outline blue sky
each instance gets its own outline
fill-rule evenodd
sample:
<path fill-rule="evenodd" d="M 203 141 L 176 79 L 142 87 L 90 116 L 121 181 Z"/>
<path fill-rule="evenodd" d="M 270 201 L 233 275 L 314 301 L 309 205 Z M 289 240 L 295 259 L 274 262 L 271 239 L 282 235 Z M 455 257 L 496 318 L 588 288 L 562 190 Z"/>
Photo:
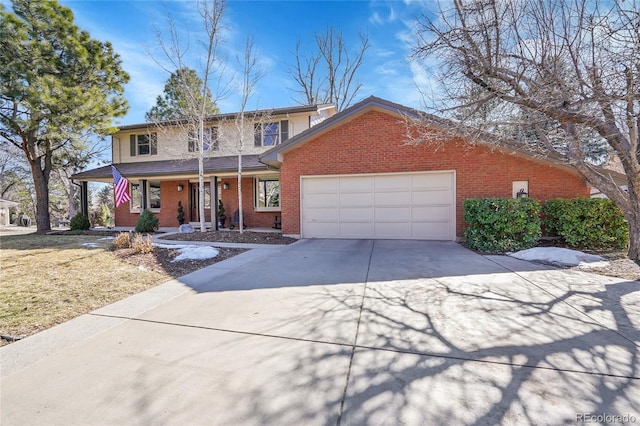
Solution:
<path fill-rule="evenodd" d="M 247 36 L 253 37 L 265 75 L 258 85 L 256 93 L 249 103 L 249 107 L 269 108 L 296 105 L 295 94 L 290 90 L 295 88 L 288 73 L 288 67 L 293 62 L 296 40 L 300 39 L 304 46 L 312 46 L 314 33 L 323 33 L 330 25 L 341 31 L 351 48 L 358 44 L 358 32 L 367 33 L 370 44 L 360 72 L 360 81 L 364 84 L 357 99 L 373 95 L 409 106 L 421 107 L 421 99 L 416 89 L 416 83 L 423 85 L 429 80 L 421 68 L 409 60 L 414 19 L 426 11 L 425 2 L 414 1 L 254 1 L 228 0 L 224 20 L 225 39 L 221 49 L 230 70 L 238 69 L 237 57 Z M 75 22 L 81 29 L 89 31 L 93 38 L 111 42 L 123 61 L 123 67 L 132 77 L 126 88 L 125 95 L 130 105 L 129 113 L 118 120 L 119 124 L 130 124 L 144 122 L 144 114 L 155 102 L 155 98 L 161 93 L 168 74 L 154 60 L 151 53 L 158 50 L 154 27 L 163 31 L 168 10 L 188 39 L 191 52 L 195 51 L 201 22 L 196 12 L 194 1 L 122 1 L 63 0 L 59 2 L 74 11 Z M 239 94 L 233 93 L 218 102 L 222 112 L 233 112 L 239 109 Z M 199 69 L 195 61 L 191 68 Z M 161 54 L 155 52 L 155 57 L 162 58 Z"/>

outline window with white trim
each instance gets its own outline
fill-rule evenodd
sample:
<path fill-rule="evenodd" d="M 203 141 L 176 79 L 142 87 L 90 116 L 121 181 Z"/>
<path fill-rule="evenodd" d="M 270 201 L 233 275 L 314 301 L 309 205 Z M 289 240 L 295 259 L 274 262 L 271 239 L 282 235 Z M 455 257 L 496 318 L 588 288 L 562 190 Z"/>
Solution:
<path fill-rule="evenodd" d="M 272 177 L 266 178 L 260 177 L 255 179 L 255 207 L 256 211 L 280 211 L 280 181 L 278 177 Z"/>
<path fill-rule="evenodd" d="M 146 204 L 149 209 L 153 211 L 159 211 L 161 207 L 161 198 L 160 181 L 146 181 L 146 194 L 147 202 Z M 130 211 L 134 213 L 142 211 L 142 196 L 143 192 L 140 183 L 130 183 L 130 193 L 131 197 L 130 204 Z"/>
<path fill-rule="evenodd" d="M 161 206 L 161 200 L 160 181 L 148 181 L 148 205 L 151 210 L 160 210 Z"/>
<path fill-rule="evenodd" d="M 142 196 L 139 184 L 130 183 L 130 193 L 131 197 L 130 204 L 130 212 L 140 212 L 142 203 Z"/>
<path fill-rule="evenodd" d="M 282 120 L 282 121 L 263 123 L 256 123 L 254 126 L 254 147 L 269 147 L 277 145 L 288 139 L 289 133 L 289 120 Z"/>

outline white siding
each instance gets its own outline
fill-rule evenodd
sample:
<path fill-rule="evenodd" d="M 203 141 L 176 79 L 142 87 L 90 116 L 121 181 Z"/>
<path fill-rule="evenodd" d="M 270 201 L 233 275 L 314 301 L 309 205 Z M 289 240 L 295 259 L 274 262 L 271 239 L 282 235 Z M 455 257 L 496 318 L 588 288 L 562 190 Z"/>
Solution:
<path fill-rule="evenodd" d="M 112 142 L 113 161 L 117 163 L 127 163 L 132 162 L 195 158 L 198 154 L 188 152 L 188 142 L 185 131 L 178 128 L 158 129 L 151 126 L 148 130 L 142 129 L 120 131 L 113 135 Z M 218 123 L 219 133 L 219 150 L 210 152 L 212 156 L 224 156 L 237 155 L 239 151 L 238 144 L 240 132 L 233 121 Z M 143 134 L 148 131 L 157 134 L 158 148 L 157 155 L 130 156 L 130 134 Z M 273 117 L 272 122 L 289 120 L 289 138 L 294 136 L 309 128 L 310 116 L 320 117 L 316 111 L 308 113 L 300 113 Z M 242 153 L 248 155 L 262 153 L 273 147 L 255 147 L 253 131 L 255 125 L 249 121 L 245 126 L 245 143 Z M 328 117 L 322 116 L 318 123 Z"/>

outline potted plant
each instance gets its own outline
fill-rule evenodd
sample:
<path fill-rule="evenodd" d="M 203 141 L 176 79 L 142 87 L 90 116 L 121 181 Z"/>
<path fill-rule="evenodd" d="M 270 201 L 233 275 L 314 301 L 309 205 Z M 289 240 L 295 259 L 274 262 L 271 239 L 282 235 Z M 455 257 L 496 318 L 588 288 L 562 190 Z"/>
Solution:
<path fill-rule="evenodd" d="M 179 225 L 183 225 L 185 221 L 185 216 L 182 204 L 181 205 L 181 201 L 178 202 L 177 214 L 177 218 Z"/>
<path fill-rule="evenodd" d="M 225 211 L 223 203 L 221 199 L 219 199 L 218 202 L 218 215 L 219 223 L 221 228 L 224 228 L 226 219 Z"/>

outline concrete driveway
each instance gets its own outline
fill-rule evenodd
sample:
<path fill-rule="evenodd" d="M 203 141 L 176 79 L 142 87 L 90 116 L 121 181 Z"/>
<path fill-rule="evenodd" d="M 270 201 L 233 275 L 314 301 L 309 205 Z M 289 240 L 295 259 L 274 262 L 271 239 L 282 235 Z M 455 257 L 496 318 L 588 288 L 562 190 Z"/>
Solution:
<path fill-rule="evenodd" d="M 640 423 L 640 284 L 579 272 L 557 270 L 501 256 L 481 256 L 449 242 L 397 241 L 304 240 L 287 247 L 254 250 L 0 349 L 2 368 L 0 419 L 2 425 L 51 424 L 299 425 L 366 424 L 571 424 L 592 421 Z"/>

